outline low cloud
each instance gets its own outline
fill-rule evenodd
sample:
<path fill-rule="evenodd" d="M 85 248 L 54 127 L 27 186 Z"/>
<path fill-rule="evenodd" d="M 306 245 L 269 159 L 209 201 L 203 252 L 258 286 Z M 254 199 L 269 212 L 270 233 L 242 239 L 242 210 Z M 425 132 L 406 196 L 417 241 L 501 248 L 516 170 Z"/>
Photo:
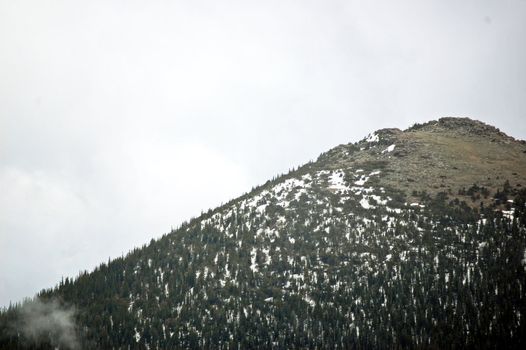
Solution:
<path fill-rule="evenodd" d="M 46 301 L 36 299 L 23 304 L 19 312 L 19 319 L 17 325 L 17 333 L 21 334 L 28 343 L 36 345 L 49 344 L 56 348 L 73 350 L 80 349 L 80 343 L 76 331 L 74 316 L 75 312 L 75 308 L 69 308 L 59 304 L 56 300 Z"/>

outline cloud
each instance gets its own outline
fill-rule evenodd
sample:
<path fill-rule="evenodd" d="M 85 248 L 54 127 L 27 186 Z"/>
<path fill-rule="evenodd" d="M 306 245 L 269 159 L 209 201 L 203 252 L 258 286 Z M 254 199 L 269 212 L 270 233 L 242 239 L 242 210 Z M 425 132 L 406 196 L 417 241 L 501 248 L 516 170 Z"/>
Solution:
<path fill-rule="evenodd" d="M 168 143 L 155 139 L 142 138 L 138 135 L 129 134 L 130 138 L 115 139 L 93 150 L 89 157 L 85 158 L 81 167 L 63 168 L 58 172 L 51 168 L 32 169 L 21 165 L 0 166 L 0 183 L 3 189 L 3 195 L 0 201 L 0 278 L 4 283 L 0 284 L 0 298 L 3 304 L 55 284 L 63 276 L 75 276 L 82 269 L 91 269 L 109 257 L 116 257 L 176 227 L 183 221 L 199 215 L 201 211 L 217 206 L 250 189 L 245 170 L 221 154 L 202 144 L 182 143 Z M 46 272 L 42 274 L 42 265 L 45 261 Z M 20 259 L 21 256 L 31 256 L 31 259 Z M 64 149 L 61 157 L 70 150 Z"/>
<path fill-rule="evenodd" d="M 16 332 L 21 334 L 29 344 L 33 344 L 37 346 L 43 344 L 50 344 L 54 347 L 58 347 L 73 350 L 80 349 L 80 344 L 76 329 L 74 317 L 75 317 L 75 312 L 74 308 L 68 308 L 59 304 L 56 300 L 46 301 L 37 299 L 25 302 L 19 310 L 19 316 L 16 328 Z"/>

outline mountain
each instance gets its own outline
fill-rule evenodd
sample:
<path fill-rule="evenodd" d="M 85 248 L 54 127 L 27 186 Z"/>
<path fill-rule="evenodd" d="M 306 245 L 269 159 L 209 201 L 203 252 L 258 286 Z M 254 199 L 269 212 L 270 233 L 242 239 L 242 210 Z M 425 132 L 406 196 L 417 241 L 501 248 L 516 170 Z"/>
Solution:
<path fill-rule="evenodd" d="M 95 270 L 64 281 L 32 299 L 4 310 L 0 316 L 0 349 L 36 348 L 137 349 L 207 348 L 231 349 L 262 348 L 412 348 L 526 348 L 526 142 L 513 139 L 492 126 L 466 118 L 444 118 L 404 130 L 383 128 L 358 142 L 338 146 L 320 155 L 318 159 L 273 180 L 224 205 L 182 224 L 179 228 L 122 257 L 100 265 Z"/>

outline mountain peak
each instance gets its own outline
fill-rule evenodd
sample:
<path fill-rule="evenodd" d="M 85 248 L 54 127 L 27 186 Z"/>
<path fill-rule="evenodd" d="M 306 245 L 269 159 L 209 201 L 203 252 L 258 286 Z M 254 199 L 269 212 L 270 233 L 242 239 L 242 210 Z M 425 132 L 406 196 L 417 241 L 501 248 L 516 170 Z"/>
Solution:
<path fill-rule="evenodd" d="M 432 194 L 443 192 L 455 194 L 474 185 L 487 187 L 492 192 L 503 186 L 504 179 L 508 179 L 512 185 L 518 188 L 526 184 L 526 145 L 503 133 L 497 128 L 479 121 L 468 118 L 459 118 L 447 117 L 421 124 L 417 124 L 403 131 L 395 128 L 380 129 L 358 142 L 339 146 L 321 155 L 319 159 L 321 166 L 335 168 L 366 168 L 373 165 L 384 169 L 384 175 L 381 180 L 381 185 L 400 190 L 406 194 L 425 191 Z M 473 206 L 481 204 L 477 202 Z"/>

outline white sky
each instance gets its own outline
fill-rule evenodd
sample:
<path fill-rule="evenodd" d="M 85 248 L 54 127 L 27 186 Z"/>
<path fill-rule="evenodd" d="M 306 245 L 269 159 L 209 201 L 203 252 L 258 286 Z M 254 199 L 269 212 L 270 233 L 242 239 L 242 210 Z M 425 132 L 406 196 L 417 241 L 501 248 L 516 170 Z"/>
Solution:
<path fill-rule="evenodd" d="M 468 116 L 494 125 L 516 138 L 526 139 L 526 0 L 304 1 L 206 1 L 46 1 L 0 0 L 0 306 L 18 301 L 58 282 L 62 276 L 72 276 L 144 243 L 206 209 L 221 204 L 339 144 L 357 141 L 373 130 L 385 127 L 403 127 L 444 116 Z"/>

